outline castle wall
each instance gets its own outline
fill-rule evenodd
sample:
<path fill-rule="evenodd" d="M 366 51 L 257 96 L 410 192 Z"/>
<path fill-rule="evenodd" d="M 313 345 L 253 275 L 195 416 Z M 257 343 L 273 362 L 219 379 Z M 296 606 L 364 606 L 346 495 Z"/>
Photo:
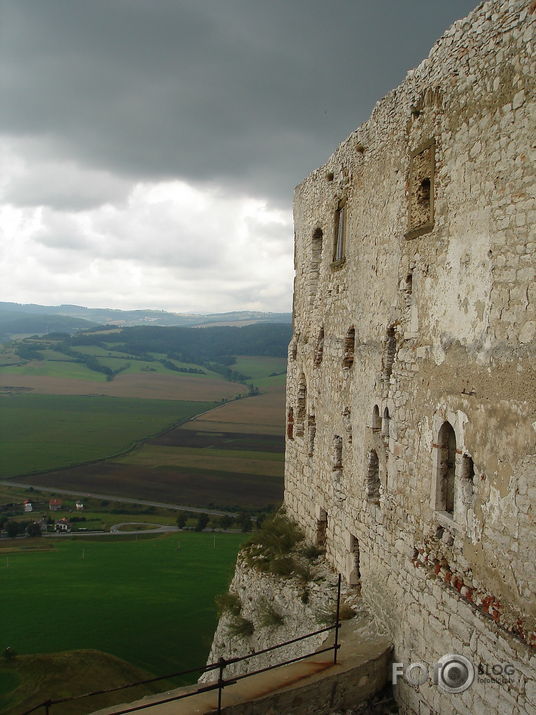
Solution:
<path fill-rule="evenodd" d="M 446 32 L 420 66 L 375 107 L 370 120 L 358 128 L 327 161 L 296 188 L 294 337 L 289 350 L 286 506 L 311 539 L 325 545 L 328 559 L 351 582 L 360 582 L 364 598 L 390 628 L 397 661 L 434 663 L 446 653 L 460 653 L 477 665 L 513 663 L 516 672 L 505 683 L 483 678 L 462 694 L 445 694 L 433 684 L 415 688 L 400 680 L 397 695 L 409 712 L 533 712 L 536 707 L 534 632 L 536 622 L 534 508 L 536 464 L 535 370 L 536 298 L 533 188 L 535 174 L 529 158 L 534 135 L 534 60 L 529 49 L 536 17 L 525 0 L 490 0 Z"/>

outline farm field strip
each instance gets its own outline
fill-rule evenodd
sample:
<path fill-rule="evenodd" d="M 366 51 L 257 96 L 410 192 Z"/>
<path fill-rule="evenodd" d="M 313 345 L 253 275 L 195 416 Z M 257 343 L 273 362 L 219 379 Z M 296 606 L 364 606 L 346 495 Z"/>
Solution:
<path fill-rule="evenodd" d="M 183 510 L 193 511 L 192 505 L 208 513 L 214 510 L 221 514 L 225 511 L 232 511 L 237 507 L 261 508 L 273 504 L 280 504 L 283 492 L 283 478 L 279 476 L 253 475 L 236 471 L 231 472 L 217 469 L 161 466 L 156 468 L 107 462 L 84 465 L 67 470 L 32 475 L 31 480 L 35 488 L 49 488 L 53 492 L 95 496 L 93 497 L 121 501 L 121 495 L 128 494 L 135 502 L 150 505 L 170 507 L 177 505 Z"/>
<path fill-rule="evenodd" d="M 210 414 L 203 415 L 202 419 L 204 422 L 235 423 L 241 426 L 245 424 L 255 425 L 257 432 L 261 433 L 264 427 L 269 428 L 277 428 L 282 435 L 284 428 L 284 422 L 285 394 L 282 388 L 278 392 L 262 394 L 243 400 L 225 404 L 210 411 Z M 190 423 L 191 428 L 195 428 L 196 422 L 195 420 Z M 233 431 L 243 431 L 241 427 Z"/>
<path fill-rule="evenodd" d="M 250 452 L 260 452 L 272 454 L 283 454 L 285 450 L 284 436 L 280 434 L 273 435 L 256 433 L 213 431 L 207 431 L 186 429 L 188 423 L 183 425 L 155 438 L 148 440 L 146 444 L 169 447 L 197 448 L 210 449 L 212 454 L 214 450 Z"/>
<path fill-rule="evenodd" d="M 142 465 L 150 467 L 156 470 L 165 467 L 174 468 L 179 471 L 191 468 L 243 473 L 253 475 L 283 477 L 283 462 L 265 461 L 261 459 L 250 459 L 244 458 L 239 454 L 235 457 L 210 457 L 205 454 L 193 455 L 160 455 L 156 450 L 151 456 L 142 455 L 139 461 L 135 459 L 126 461 L 120 460 L 112 460 L 123 464 Z"/>
<path fill-rule="evenodd" d="M 261 425 L 248 422 L 231 422 L 199 419 L 185 424 L 183 428 L 187 430 L 220 433 L 234 433 L 238 432 L 251 435 L 264 434 L 275 436 L 280 436 L 282 432 L 281 426 L 265 424 Z"/>
<path fill-rule="evenodd" d="M 145 445 L 139 449 L 122 457 L 112 460 L 116 463 L 137 465 L 158 468 L 162 466 L 167 466 L 181 468 L 193 467 L 203 469 L 247 473 L 256 475 L 283 476 L 284 459 L 282 454 L 273 453 L 245 452 L 228 450 L 192 449 L 177 447 L 160 447 L 152 445 Z"/>
<path fill-rule="evenodd" d="M 64 376 L 8 374 L 0 371 L 0 387 L 17 387 L 28 388 L 36 394 L 61 395 L 76 395 L 83 396 L 90 395 L 115 397 L 188 401 L 218 401 L 235 397 L 239 393 L 247 388 L 237 383 L 231 383 L 219 377 L 175 373 L 163 374 L 158 372 L 122 373 L 109 383 L 103 374 L 91 371 L 76 363 L 71 364 L 88 370 L 84 378 L 69 378 Z"/>
<path fill-rule="evenodd" d="M 213 403 L 123 399 L 114 399 L 106 397 L 93 397 L 23 394 L 3 398 L 0 414 L 0 477 L 10 477 L 105 458 L 126 449 L 137 441 L 210 408 Z"/>

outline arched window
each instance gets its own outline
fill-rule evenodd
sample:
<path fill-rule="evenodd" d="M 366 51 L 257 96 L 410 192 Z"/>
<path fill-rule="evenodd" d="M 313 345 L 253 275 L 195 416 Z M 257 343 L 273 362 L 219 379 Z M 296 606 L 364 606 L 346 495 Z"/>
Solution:
<path fill-rule="evenodd" d="M 351 327 L 348 331 L 344 343 L 343 368 L 348 369 L 352 366 L 354 362 L 355 340 L 355 328 Z"/>
<path fill-rule="evenodd" d="M 348 442 L 352 444 L 352 429 L 351 408 L 346 406 L 342 412 L 343 423 L 348 437 Z"/>
<path fill-rule="evenodd" d="M 379 409 L 378 405 L 374 405 L 372 417 L 372 429 L 375 433 L 376 432 L 380 431 L 381 427 L 381 421 Z"/>
<path fill-rule="evenodd" d="M 349 567 L 348 582 L 352 585 L 356 585 L 360 583 L 360 559 L 359 544 L 358 540 L 354 535 L 350 535 L 350 550 Z"/>
<path fill-rule="evenodd" d="M 367 464 L 366 493 L 368 500 L 375 503 L 379 503 L 380 493 L 379 460 L 375 450 L 371 450 L 368 454 Z"/>
<path fill-rule="evenodd" d="M 307 390 L 305 376 L 302 372 L 298 387 L 297 407 L 296 424 L 296 436 L 303 436 L 306 414 Z"/>
<path fill-rule="evenodd" d="M 346 222 L 346 207 L 344 201 L 339 201 L 337 209 L 335 213 L 334 230 L 334 239 L 333 262 L 336 263 L 344 261 L 345 257 L 345 244 Z"/>
<path fill-rule="evenodd" d="M 438 436 L 438 486 L 436 508 L 449 514 L 453 515 L 454 511 L 455 478 L 456 458 L 456 436 L 452 426 L 447 420 L 441 427 Z"/>
<path fill-rule="evenodd" d="M 405 304 L 406 310 L 409 310 L 411 307 L 413 299 L 413 271 L 410 271 L 407 275 L 405 281 L 404 290 Z"/>
<path fill-rule="evenodd" d="M 317 367 L 322 363 L 323 356 L 324 342 L 324 330 L 323 326 L 320 330 L 317 340 L 314 356 L 314 366 Z"/>
<path fill-rule="evenodd" d="M 293 439 L 294 437 L 294 411 L 292 407 L 290 407 L 288 411 L 287 420 L 287 435 L 288 439 Z"/>
<path fill-rule="evenodd" d="M 384 346 L 382 365 L 382 373 L 384 381 L 389 381 L 391 376 L 396 353 L 396 339 L 395 328 L 394 326 L 390 326 L 387 331 Z"/>
<path fill-rule="evenodd" d="M 382 429 L 382 435 L 385 440 L 389 440 L 390 428 L 390 416 L 388 408 L 386 407 L 383 414 Z"/>
<path fill-rule="evenodd" d="M 322 255 L 323 241 L 323 233 L 320 228 L 316 228 L 312 236 L 311 249 L 311 259 L 309 275 L 309 294 L 311 302 L 313 302 L 317 292 L 318 288 Z"/>
<path fill-rule="evenodd" d="M 308 456 L 313 456 L 314 452 L 315 441 L 316 433 L 316 420 L 314 415 L 308 415 Z"/>
<path fill-rule="evenodd" d="M 342 455 L 343 445 L 343 441 L 341 436 L 335 435 L 333 439 L 333 471 L 341 471 L 343 466 Z"/>

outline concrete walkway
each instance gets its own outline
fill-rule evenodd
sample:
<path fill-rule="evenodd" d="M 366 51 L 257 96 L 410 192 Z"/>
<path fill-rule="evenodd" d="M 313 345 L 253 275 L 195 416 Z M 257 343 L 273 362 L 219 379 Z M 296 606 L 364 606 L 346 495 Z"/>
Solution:
<path fill-rule="evenodd" d="M 333 665 L 333 651 L 318 654 L 296 663 L 246 678 L 224 688 L 222 696 L 222 712 L 231 715 L 264 715 L 278 712 L 287 715 L 325 715 L 333 710 L 354 707 L 382 689 L 386 684 L 392 646 L 388 638 L 377 633 L 370 627 L 364 628 L 353 620 L 343 623 L 340 633 L 341 647 L 339 651 L 337 665 Z M 192 715 L 215 712 L 217 708 L 218 689 L 187 698 L 160 704 L 156 702 L 195 691 L 198 686 L 193 685 L 99 711 L 97 715 L 111 715 L 115 713 L 138 712 L 156 715 Z M 333 644 L 332 635 L 321 647 Z"/>

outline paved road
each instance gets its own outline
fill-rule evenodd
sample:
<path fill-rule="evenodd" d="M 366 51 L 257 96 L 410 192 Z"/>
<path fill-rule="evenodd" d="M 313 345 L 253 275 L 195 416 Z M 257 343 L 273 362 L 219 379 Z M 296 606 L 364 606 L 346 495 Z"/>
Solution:
<path fill-rule="evenodd" d="M 31 487 L 36 491 L 98 499 L 121 503 L 133 504 L 163 508 L 180 511 L 185 511 L 193 513 L 202 513 L 215 516 L 226 516 L 236 517 L 237 513 L 206 508 L 194 507 L 190 506 L 141 500 L 125 497 L 112 496 L 108 494 L 100 494 L 56 488 L 49 488 L 21 482 L 8 480 L 1 480 L 0 484 L 7 486 L 13 486 L 27 489 Z"/>
<path fill-rule="evenodd" d="M 43 533 L 42 536 L 46 538 L 65 538 L 75 536 L 76 538 L 80 537 L 119 536 L 126 536 L 159 533 L 187 532 L 191 533 L 195 530 L 191 528 L 183 529 L 167 525 L 153 525 L 157 528 L 152 529 L 148 529 L 127 531 L 118 529 L 119 526 L 134 524 L 132 521 L 112 526 L 109 531 L 86 531 L 64 532 L 57 532 Z M 241 529 L 209 529 L 205 528 L 202 533 L 211 533 L 215 535 L 223 533 L 241 533 Z M 27 538 L 27 535 L 20 535 L 14 538 Z"/>
<path fill-rule="evenodd" d="M 109 533 L 118 534 L 143 534 L 175 532 L 180 531 L 179 527 L 167 525 L 161 525 L 152 523 L 150 524 L 146 522 L 124 522 L 111 526 Z M 135 529 L 135 526 L 152 527 L 152 528 Z M 131 529 L 126 529 L 121 527 L 134 527 Z"/>

